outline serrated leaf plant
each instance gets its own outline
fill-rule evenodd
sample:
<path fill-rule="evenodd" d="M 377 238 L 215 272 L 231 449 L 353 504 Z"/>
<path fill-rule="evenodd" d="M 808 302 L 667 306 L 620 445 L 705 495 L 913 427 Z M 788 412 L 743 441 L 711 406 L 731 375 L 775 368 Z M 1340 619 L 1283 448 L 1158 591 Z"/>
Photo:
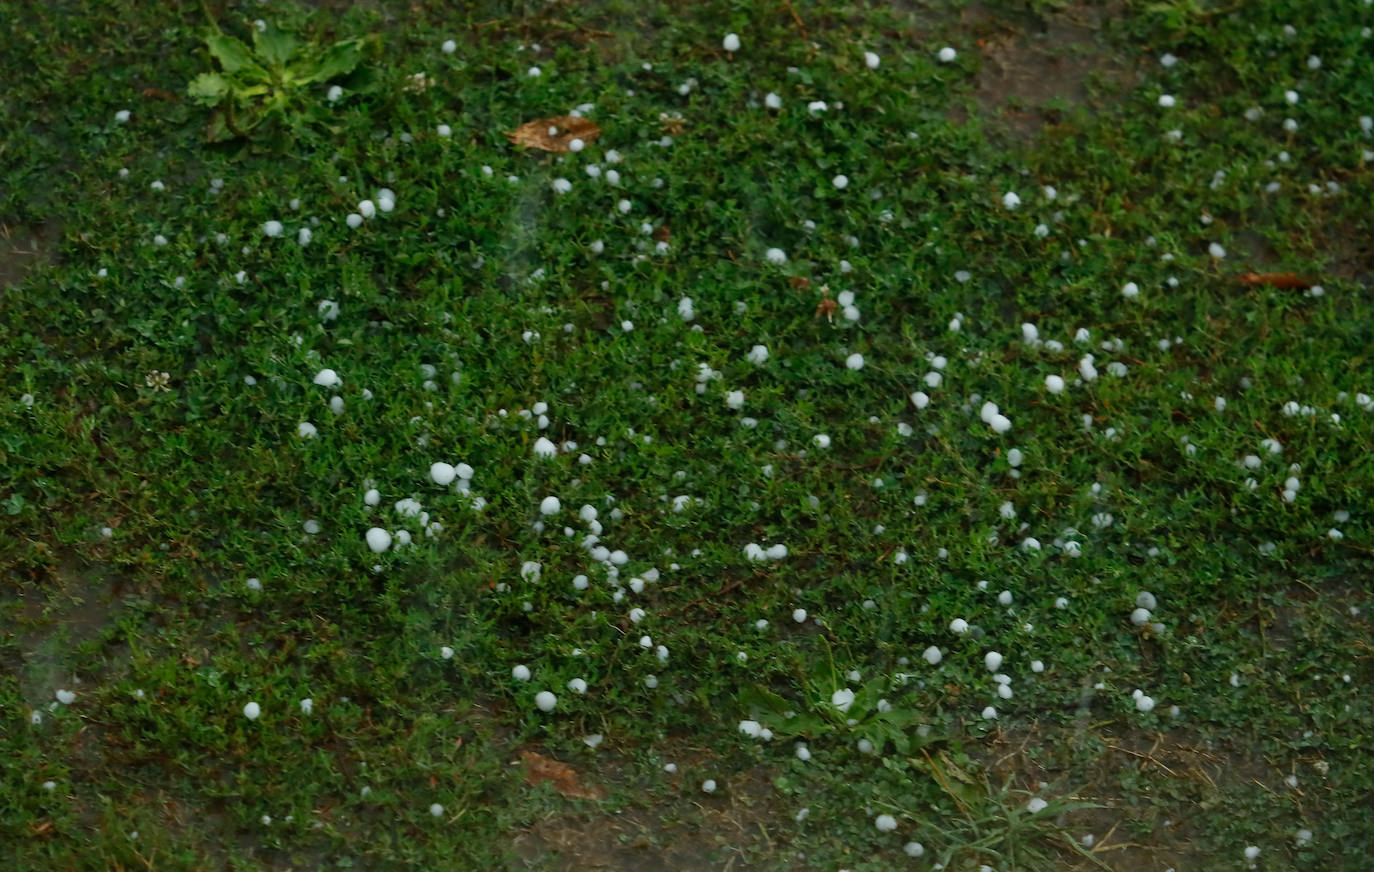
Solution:
<path fill-rule="evenodd" d="M 370 38 L 359 37 L 341 40 L 327 45 L 302 41 L 294 31 L 266 22 L 256 22 L 252 27 L 251 46 L 214 25 L 204 36 L 206 49 L 218 64 L 219 71 L 200 74 L 187 85 L 191 100 L 215 110 L 206 128 L 205 139 L 210 142 L 249 139 L 283 144 L 327 123 L 324 95 L 310 93 L 312 87 L 340 82 L 325 99 L 336 100 L 348 93 L 362 93 L 371 89 L 375 79 L 360 67 Z"/>

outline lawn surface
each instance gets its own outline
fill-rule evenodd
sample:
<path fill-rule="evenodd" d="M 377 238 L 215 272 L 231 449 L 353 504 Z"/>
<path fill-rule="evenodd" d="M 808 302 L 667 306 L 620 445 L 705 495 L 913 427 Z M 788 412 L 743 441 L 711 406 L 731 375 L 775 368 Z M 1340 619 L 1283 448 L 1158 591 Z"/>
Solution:
<path fill-rule="evenodd" d="M 1374 42 L 1367 0 L 1125 3 L 550 2 L 158 5 L 30 0 L 0 4 L 0 119 L 0 852 L 6 869 L 1127 870 L 1368 870 L 1373 842 L 1374 399 Z M 253 94 L 227 116 L 187 92 L 200 74 L 234 76 L 206 47 L 211 25 L 269 53 L 294 32 L 302 65 L 316 47 L 356 38 L 353 72 L 316 69 L 282 116 L 251 129 Z M 510 141 L 520 124 L 574 114 L 589 122 L 575 152 L 561 120 L 554 152 Z"/>

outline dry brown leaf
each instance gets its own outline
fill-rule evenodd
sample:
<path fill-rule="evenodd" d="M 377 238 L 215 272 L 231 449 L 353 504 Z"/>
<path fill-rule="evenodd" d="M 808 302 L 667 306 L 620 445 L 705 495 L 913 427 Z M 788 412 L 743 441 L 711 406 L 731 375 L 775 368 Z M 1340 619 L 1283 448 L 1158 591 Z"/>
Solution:
<path fill-rule="evenodd" d="M 1290 273 L 1245 273 L 1237 276 L 1236 280 L 1240 283 L 1247 286 L 1268 285 L 1279 288 L 1307 288 L 1314 285 L 1315 281 Z"/>
<path fill-rule="evenodd" d="M 551 782 L 555 790 L 564 797 L 583 799 L 600 799 L 604 797 L 604 791 L 594 786 L 589 787 L 579 784 L 577 771 L 569 765 L 532 751 L 522 751 L 520 756 L 527 768 L 526 777 L 527 783 L 532 786 L 545 782 Z"/>
<path fill-rule="evenodd" d="M 569 144 L 575 139 L 579 139 L 585 144 L 590 144 L 600 137 L 601 131 L 597 125 L 587 119 L 573 116 L 558 116 L 532 120 L 505 134 L 513 144 L 552 152 L 565 153 L 570 151 Z"/>

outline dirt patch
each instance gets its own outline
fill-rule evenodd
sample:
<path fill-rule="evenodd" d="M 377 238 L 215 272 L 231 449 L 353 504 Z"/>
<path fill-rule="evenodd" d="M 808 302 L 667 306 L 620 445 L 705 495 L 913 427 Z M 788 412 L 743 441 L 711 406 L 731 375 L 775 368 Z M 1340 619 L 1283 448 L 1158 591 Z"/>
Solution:
<path fill-rule="evenodd" d="M 1046 124 L 1057 123 L 1064 110 L 1090 102 L 1099 93 L 1129 88 L 1138 73 L 1136 63 L 1114 51 L 1103 37 L 1102 27 L 1121 14 L 1122 4 L 1112 2 L 1102 6 L 1073 5 L 1045 17 L 1029 14 L 1014 17 L 974 2 L 962 10 L 961 22 L 977 40 L 982 59 L 977 80 L 977 100 L 984 113 L 1012 135 L 1030 139 Z"/>
<path fill-rule="evenodd" d="M 25 274 L 37 264 L 56 262 L 62 227 L 55 221 L 49 221 L 33 226 L 24 225 L 0 220 L 0 292 L 19 285 Z"/>
<path fill-rule="evenodd" d="M 592 814 L 554 813 L 512 836 L 512 843 L 520 860 L 515 869 L 559 870 L 612 870 L 616 872 L 687 872 L 750 869 L 780 848 L 773 839 L 786 825 L 777 819 L 774 789 L 766 772 L 758 768 L 721 782 L 717 793 L 709 795 L 692 790 L 693 785 L 679 785 L 683 793 L 676 798 L 641 807 L 610 808 Z"/>
<path fill-rule="evenodd" d="M 1066 855 L 1066 869 L 1082 870 L 1106 868 L 1128 872 L 1143 869 L 1195 869 L 1208 867 L 1197 809 L 1212 807 L 1223 794 L 1245 785 L 1259 784 L 1275 789 L 1285 776 L 1277 766 L 1242 749 L 1218 747 L 1184 731 L 1152 732 L 1121 725 L 1107 725 L 1083 719 L 1074 724 L 1028 726 L 999 733 L 986 747 L 982 760 L 993 783 L 1010 779 L 1015 786 L 1048 798 L 1072 799 L 1101 806 L 1069 812 L 1058 823 L 1090 851 L 1097 863 Z M 1142 790 L 1155 799 L 1147 805 L 1138 802 Z"/>

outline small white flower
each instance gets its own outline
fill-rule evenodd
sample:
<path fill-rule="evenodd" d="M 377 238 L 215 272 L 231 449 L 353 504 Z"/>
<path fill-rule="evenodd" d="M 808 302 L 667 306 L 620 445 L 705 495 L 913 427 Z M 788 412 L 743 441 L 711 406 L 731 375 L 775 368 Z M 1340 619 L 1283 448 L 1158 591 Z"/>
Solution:
<path fill-rule="evenodd" d="M 260 715 L 261 710 L 259 704 L 256 702 L 249 702 L 244 706 L 243 711 L 244 716 L 250 720 L 256 720 Z"/>
<path fill-rule="evenodd" d="M 740 50 L 741 43 L 737 34 L 733 33 L 729 33 L 724 38 L 722 44 L 725 51 L 730 52 L 735 52 Z"/>

